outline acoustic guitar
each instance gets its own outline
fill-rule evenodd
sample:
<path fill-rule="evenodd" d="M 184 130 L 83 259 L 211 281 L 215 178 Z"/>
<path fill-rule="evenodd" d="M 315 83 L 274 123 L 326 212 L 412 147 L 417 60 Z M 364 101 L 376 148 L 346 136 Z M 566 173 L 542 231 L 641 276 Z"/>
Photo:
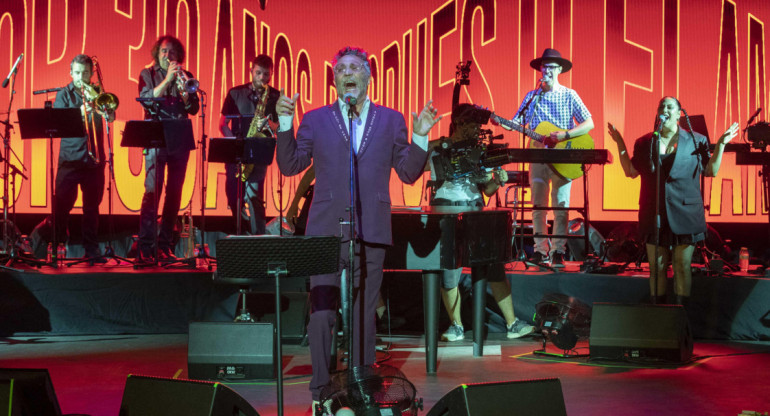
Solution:
<path fill-rule="evenodd" d="M 537 142 L 545 146 L 546 139 L 553 131 L 566 131 L 561 129 L 549 122 L 542 122 L 533 130 L 526 127 L 512 120 L 508 120 L 493 113 L 490 118 L 499 124 L 524 134 L 531 139 L 529 147 L 534 148 L 541 147 L 533 144 Z M 561 141 L 554 146 L 553 149 L 594 149 L 594 142 L 590 135 L 586 134 Z M 556 173 L 564 178 L 572 180 L 581 177 L 584 173 L 581 164 L 549 163 L 548 166 Z"/>

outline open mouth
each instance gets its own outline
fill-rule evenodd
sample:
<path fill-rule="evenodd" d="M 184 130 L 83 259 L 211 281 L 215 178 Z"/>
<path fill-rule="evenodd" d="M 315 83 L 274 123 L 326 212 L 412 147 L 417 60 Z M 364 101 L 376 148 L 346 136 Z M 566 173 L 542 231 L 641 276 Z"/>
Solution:
<path fill-rule="evenodd" d="M 344 86 L 345 90 L 348 91 L 352 90 L 357 89 L 357 84 L 353 82 L 347 82 L 349 83 L 345 83 Z"/>

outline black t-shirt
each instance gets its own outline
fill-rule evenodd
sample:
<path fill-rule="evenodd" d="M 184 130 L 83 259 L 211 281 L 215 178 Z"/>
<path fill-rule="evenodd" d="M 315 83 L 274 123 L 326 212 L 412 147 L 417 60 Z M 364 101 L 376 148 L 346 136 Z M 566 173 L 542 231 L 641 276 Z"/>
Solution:
<path fill-rule="evenodd" d="M 262 95 L 258 92 L 255 92 L 252 88 L 252 84 L 248 83 L 230 89 L 223 104 L 221 113 L 224 115 L 254 114 L 256 103 Z M 280 91 L 268 85 L 269 90 L 267 102 L 264 111 L 264 116 L 271 116 L 273 121 L 278 122 L 276 108 L 277 101 L 280 96 Z M 247 133 L 253 117 L 242 117 L 229 120 L 229 125 L 233 134 L 245 137 Z"/>

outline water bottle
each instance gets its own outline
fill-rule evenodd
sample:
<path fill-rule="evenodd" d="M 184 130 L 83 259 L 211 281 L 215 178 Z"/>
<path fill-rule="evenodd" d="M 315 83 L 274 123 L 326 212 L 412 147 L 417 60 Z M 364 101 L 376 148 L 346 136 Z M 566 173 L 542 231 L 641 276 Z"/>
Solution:
<path fill-rule="evenodd" d="M 65 243 L 59 243 L 59 245 L 57 251 L 58 260 L 62 261 L 67 258 L 66 257 L 66 247 Z"/>
<path fill-rule="evenodd" d="M 51 261 L 52 263 L 52 253 L 53 255 L 52 243 L 49 242 L 47 248 L 47 253 L 46 262 L 50 263 Z"/>
<path fill-rule="evenodd" d="M 743 272 L 748 272 L 749 264 L 749 252 L 747 248 L 745 247 L 741 247 L 739 254 L 739 267 L 742 273 Z"/>

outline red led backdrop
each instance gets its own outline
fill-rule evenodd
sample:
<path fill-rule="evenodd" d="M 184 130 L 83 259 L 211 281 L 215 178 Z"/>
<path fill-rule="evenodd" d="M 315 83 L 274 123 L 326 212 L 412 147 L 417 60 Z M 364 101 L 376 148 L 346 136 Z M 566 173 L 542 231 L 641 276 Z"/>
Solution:
<path fill-rule="evenodd" d="M 62 86 L 69 82 L 69 61 L 79 52 L 97 56 L 103 70 L 105 88 L 121 97 L 113 141 L 119 145 L 125 121 L 143 117 L 136 101 L 138 73 L 151 62 L 150 49 L 157 36 L 169 33 L 181 38 L 187 49 L 186 67 L 195 74 L 208 94 L 204 132 L 209 137 L 219 137 L 216 125 L 226 89 L 248 81 L 248 61 L 258 53 L 269 53 L 277 63 L 271 84 L 301 94 L 299 115 L 335 99 L 329 60 L 338 47 L 350 44 L 362 46 L 373 55 L 372 100 L 405 112 L 418 111 L 429 97 L 444 114 L 450 110 L 456 63 L 462 60 L 474 60 L 470 86 L 464 89 L 461 100 L 486 106 L 505 116 L 512 116 L 525 92 L 533 87 L 538 75 L 527 64 L 547 47 L 555 47 L 574 62 L 574 69 L 561 77 L 562 83 L 577 90 L 593 115 L 596 127 L 592 134 L 597 146 L 615 150 L 606 133 L 606 122 L 614 122 L 629 142 L 650 130 L 657 102 L 662 95 L 677 95 L 690 114 L 704 114 L 712 141 L 734 120 L 742 123 L 761 106 L 760 121 L 768 117 L 765 22 L 770 21 L 770 4 L 765 0 L 728 1 L 518 0 L 381 1 L 96 0 L 4 0 L 0 6 L 0 73 L 4 76 L 20 53 L 26 55 L 16 81 L 11 121 L 19 108 L 43 107 L 45 96 L 33 96 L 33 90 Z M 735 167 L 733 155 L 727 154 L 717 179 L 705 181 L 709 221 L 732 222 L 763 222 L 765 210 L 757 167 Z M 592 167 L 589 184 L 592 218 L 602 220 L 635 220 L 639 181 L 624 178 L 619 164 Z M 49 212 L 47 140 L 20 140 L 17 129 L 11 134 L 11 147 L 25 165 L 28 179 L 18 180 L 13 201 L 18 212 Z M 144 174 L 140 152 L 115 146 L 116 212 L 124 214 L 138 211 L 143 190 Z M 206 208 L 210 214 L 227 215 L 222 164 L 208 166 Z M 279 184 L 283 180 L 283 207 L 288 205 L 300 177 L 281 178 L 274 164 L 267 173 L 268 215 L 276 215 L 280 202 Z M 392 179 L 391 194 L 395 205 L 423 204 L 424 178 L 411 187 Z M 199 213 L 198 152 L 191 154 L 182 205 L 193 204 L 194 212 Z M 572 205 L 582 205 L 582 181 L 575 181 Z M 505 132 L 506 141 L 515 147 L 522 147 L 520 135 Z M 448 118 L 432 132 L 432 139 L 448 132 Z M 10 88 L 0 90 L 0 107 L 5 111 L 9 98 Z M 204 131 L 204 119 L 194 118 L 197 139 Z"/>

